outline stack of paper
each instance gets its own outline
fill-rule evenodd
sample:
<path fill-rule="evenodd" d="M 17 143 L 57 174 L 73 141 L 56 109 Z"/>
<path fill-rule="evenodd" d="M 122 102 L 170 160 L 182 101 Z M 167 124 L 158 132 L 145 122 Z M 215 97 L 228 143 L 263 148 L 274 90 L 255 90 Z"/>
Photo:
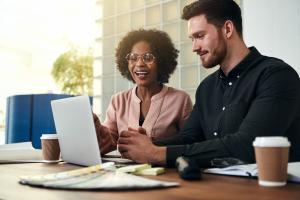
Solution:
<path fill-rule="evenodd" d="M 117 171 L 127 173 L 132 173 L 142 170 L 146 169 L 151 168 L 151 165 L 147 164 L 138 164 L 134 165 L 130 165 L 123 167 L 117 169 Z"/>
<path fill-rule="evenodd" d="M 134 164 L 135 162 L 133 160 L 122 158 L 120 152 L 117 150 L 113 150 L 115 151 L 112 151 L 108 153 L 103 156 L 102 157 L 102 161 L 109 162 L 115 162 L 117 164 L 121 165 Z"/>
<path fill-rule="evenodd" d="M 156 167 L 152 168 L 151 165 L 147 164 L 138 164 L 134 165 L 131 165 L 123 167 L 117 169 L 119 172 L 132 173 L 136 175 L 157 175 L 161 174 L 165 172 L 165 169 L 162 167 Z"/>
<path fill-rule="evenodd" d="M 23 142 L 21 143 L 16 143 L 10 144 L 0 145 L 0 163 L 10 163 L 29 162 L 44 162 L 43 160 L 42 151 L 38 149 L 34 149 L 31 142 Z"/>
<path fill-rule="evenodd" d="M 153 167 L 155 168 L 150 168 L 141 170 L 134 172 L 134 174 L 139 175 L 155 175 L 153 176 L 159 175 L 165 172 L 165 169 L 162 167 Z"/>

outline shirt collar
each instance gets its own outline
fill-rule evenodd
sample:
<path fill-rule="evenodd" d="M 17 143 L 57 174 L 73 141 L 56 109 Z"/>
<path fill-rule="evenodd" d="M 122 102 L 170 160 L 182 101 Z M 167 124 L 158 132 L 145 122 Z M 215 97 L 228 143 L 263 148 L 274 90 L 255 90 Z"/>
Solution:
<path fill-rule="evenodd" d="M 257 58 L 261 56 L 260 52 L 254 47 L 250 47 L 249 49 L 250 51 L 248 55 L 238 64 L 229 72 L 228 77 L 228 78 L 232 77 L 236 77 L 239 78 L 239 77 L 242 73 L 244 71 L 251 66 L 251 65 Z M 218 77 L 221 79 L 227 78 L 221 69 L 222 68 L 219 68 L 218 73 Z"/>
<path fill-rule="evenodd" d="M 160 92 L 156 94 L 151 97 L 151 101 L 154 101 L 159 99 L 163 97 L 164 97 L 168 90 L 168 87 L 164 85 L 163 86 L 163 87 Z M 136 93 L 137 87 L 136 85 L 132 90 L 132 96 L 135 101 L 140 103 L 141 101 L 138 97 Z"/>

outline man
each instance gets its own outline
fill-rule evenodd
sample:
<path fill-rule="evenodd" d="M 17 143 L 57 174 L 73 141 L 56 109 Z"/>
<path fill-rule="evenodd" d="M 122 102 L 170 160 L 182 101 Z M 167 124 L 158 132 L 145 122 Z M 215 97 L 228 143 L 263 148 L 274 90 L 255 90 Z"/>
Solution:
<path fill-rule="evenodd" d="M 300 83 L 299 76 L 289 65 L 278 59 L 261 55 L 255 47 L 247 48 L 242 37 L 242 26 L 241 11 L 238 5 L 232 0 L 199 0 L 189 5 L 184 8 L 182 18 L 188 21 L 188 34 L 192 41 L 193 52 L 198 53 L 204 68 L 211 68 L 219 64 L 219 69 L 201 82 L 196 93 L 196 101 L 192 112 L 183 129 L 175 136 L 166 140 L 156 141 L 154 145 L 143 133 L 142 129 L 136 130 L 130 129 L 122 133 L 119 142 L 119 149 L 123 157 L 132 159 L 141 163 L 145 162 L 160 165 L 173 166 L 177 157 L 182 156 L 187 156 L 196 160 L 200 166 L 209 166 L 211 159 L 218 158 L 233 157 L 250 163 L 255 162 L 254 150 L 252 144 L 256 136 L 287 136 L 291 144 L 289 161 L 300 161 Z"/>

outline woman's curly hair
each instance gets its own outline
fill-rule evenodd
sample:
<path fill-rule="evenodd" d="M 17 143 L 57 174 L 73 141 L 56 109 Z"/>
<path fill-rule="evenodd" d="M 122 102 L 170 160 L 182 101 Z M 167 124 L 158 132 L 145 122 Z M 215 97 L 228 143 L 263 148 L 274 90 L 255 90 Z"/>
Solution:
<path fill-rule="evenodd" d="M 133 46 L 138 42 L 143 41 L 147 42 L 150 46 L 152 51 L 150 52 L 155 56 L 157 65 L 158 75 L 158 82 L 163 83 L 168 83 L 169 77 L 174 71 L 177 65 L 178 50 L 174 46 L 168 34 L 162 31 L 154 29 L 150 29 L 146 30 L 144 29 L 135 30 L 131 31 L 124 37 L 122 39 L 119 43 L 116 49 L 116 62 L 118 70 L 121 72 L 122 76 L 134 82 L 130 73 L 128 69 L 128 62 L 125 58 L 127 54 L 131 52 Z"/>

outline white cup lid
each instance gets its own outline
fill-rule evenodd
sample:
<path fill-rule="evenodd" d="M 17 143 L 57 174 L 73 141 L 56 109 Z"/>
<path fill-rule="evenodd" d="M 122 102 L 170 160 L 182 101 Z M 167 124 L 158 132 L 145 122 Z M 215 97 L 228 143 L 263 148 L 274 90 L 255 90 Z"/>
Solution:
<path fill-rule="evenodd" d="M 58 135 L 56 134 L 44 134 L 39 138 L 42 139 L 58 139 Z"/>
<path fill-rule="evenodd" d="M 256 137 L 253 143 L 253 146 L 262 147 L 290 147 L 290 143 L 286 137 L 274 136 L 275 137 L 271 136 L 273 137 Z"/>

